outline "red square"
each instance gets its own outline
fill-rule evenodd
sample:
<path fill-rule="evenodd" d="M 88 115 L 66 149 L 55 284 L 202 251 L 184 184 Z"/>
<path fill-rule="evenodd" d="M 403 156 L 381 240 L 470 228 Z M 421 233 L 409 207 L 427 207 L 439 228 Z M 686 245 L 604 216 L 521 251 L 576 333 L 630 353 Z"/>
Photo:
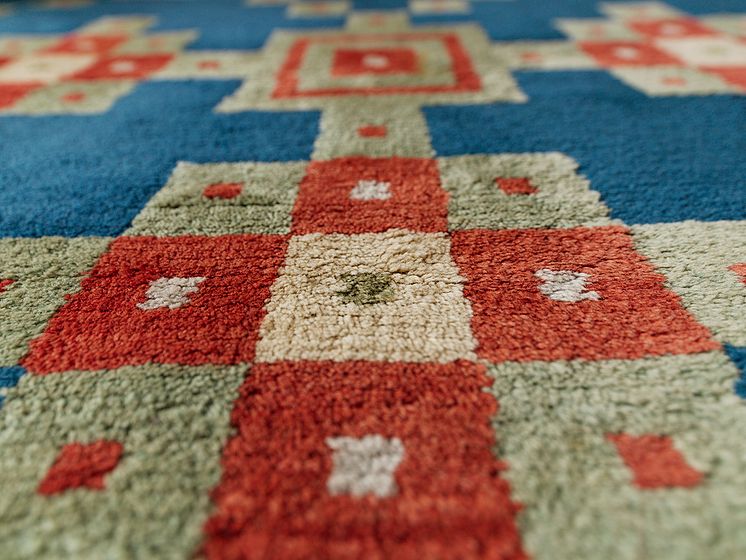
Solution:
<path fill-rule="evenodd" d="M 349 157 L 326 161 L 311 162 L 302 182 L 294 210 L 292 231 L 297 234 L 317 232 L 332 233 L 349 233 L 380 232 L 396 228 L 425 232 L 446 231 L 448 195 L 441 187 L 437 165 L 434 160 L 409 158 L 379 158 Z"/>
<path fill-rule="evenodd" d="M 102 54 L 106 53 L 127 40 L 127 36 L 111 35 L 69 35 L 60 40 L 59 42 L 44 51 L 54 53 L 89 53 Z"/>
<path fill-rule="evenodd" d="M 632 472 L 634 477 L 634 484 L 638 487 L 644 489 L 673 488 L 690 488 L 698 486 L 703 481 L 703 473 L 692 467 L 680 451 L 675 448 L 674 442 L 670 436 L 654 434 L 634 435 L 626 433 L 607 434 L 607 439 L 614 443 L 621 458 Z"/>
<path fill-rule="evenodd" d="M 712 339 L 708 330 L 697 322 L 682 306 L 678 297 L 664 287 L 665 278 L 656 272 L 644 257 L 635 252 L 630 235 L 621 226 L 551 230 L 459 231 L 452 235 L 452 256 L 466 278 L 465 295 L 473 304 L 472 328 L 479 343 L 477 354 L 491 361 L 567 360 L 572 359 L 631 359 L 654 355 L 694 353 L 718 349 L 720 345 Z M 561 275 L 583 275 L 584 280 L 574 279 L 563 285 Z M 557 275 L 558 279 L 552 282 L 548 276 Z"/>
<path fill-rule="evenodd" d="M 531 182 L 529 178 L 505 178 L 500 177 L 496 178 L 496 184 L 500 190 L 509 195 L 529 195 L 534 194 L 539 191 Z"/>
<path fill-rule="evenodd" d="M 217 198 L 224 199 L 231 199 L 240 195 L 243 189 L 243 183 L 216 183 L 207 186 L 203 191 L 203 196 L 209 199 L 213 199 Z"/>
<path fill-rule="evenodd" d="M 360 137 L 367 138 L 382 138 L 387 136 L 388 130 L 386 126 L 380 125 L 366 125 L 358 128 L 357 132 Z"/>
<path fill-rule="evenodd" d="M 582 49 L 591 56 L 603 67 L 626 66 L 680 65 L 679 61 L 651 45 L 646 43 L 627 41 L 618 41 L 614 42 L 587 42 L 579 43 Z"/>
<path fill-rule="evenodd" d="M 671 18 L 669 19 L 651 20 L 633 21 L 629 23 L 630 28 L 643 35 L 653 38 L 674 38 L 698 36 L 707 36 L 716 34 L 714 31 L 706 27 L 696 20 L 689 18 Z"/>
<path fill-rule="evenodd" d="M 332 69 L 332 75 L 339 76 L 367 74 L 410 74 L 417 72 L 417 56 L 411 49 L 398 48 L 378 49 L 345 49 L 335 50 Z"/>
<path fill-rule="evenodd" d="M 104 79 L 142 79 L 157 71 L 167 64 L 174 56 L 170 54 L 158 54 L 141 56 L 131 55 L 102 58 L 91 66 L 74 76 L 75 79 L 89 80 Z"/>
<path fill-rule="evenodd" d="M 730 266 L 728 269 L 734 272 L 740 277 L 742 282 L 746 285 L 746 263 L 739 263 Z M 2 287 L 2 281 L 0 281 L 0 290 Z"/>
<path fill-rule="evenodd" d="M 526 560 L 515 521 L 518 506 L 510 500 L 510 487 L 500 474 L 506 467 L 492 454 L 495 443 L 490 418 L 496 413 L 497 402 L 483 390 L 491 383 L 482 366 L 461 361 L 444 365 L 367 362 L 283 362 L 255 365 L 241 389 L 231 417 L 235 435 L 227 443 L 222 455 L 223 477 L 212 495 L 216 508 L 206 525 L 205 555 L 210 559 L 253 558 L 319 559 L 323 558 L 410 559 L 477 559 Z M 335 465 L 326 438 L 361 438 L 373 435 L 401 440 L 404 457 L 395 469 L 396 492 L 390 496 L 334 494 L 326 486 Z"/>
<path fill-rule="evenodd" d="M 37 490 L 40 495 L 53 495 L 77 488 L 87 488 L 93 490 L 103 490 L 105 486 L 105 476 L 116 468 L 121 458 L 124 448 L 120 442 L 107 440 L 99 440 L 89 444 L 73 443 L 63 446 L 54 463 L 48 471 L 45 477 L 40 483 Z"/>
<path fill-rule="evenodd" d="M 84 281 L 80 292 L 72 296 L 50 321 L 43 334 L 31 342 L 29 352 L 22 364 L 34 373 L 106 369 L 152 362 L 191 365 L 208 364 L 235 364 L 253 359 L 259 324 L 264 315 L 264 304 L 269 296 L 269 289 L 284 258 L 286 243 L 285 236 L 267 235 L 236 235 L 220 237 L 123 237 L 115 240 Z M 158 282 L 202 278 L 177 299 L 155 299 L 153 289 L 160 288 Z"/>

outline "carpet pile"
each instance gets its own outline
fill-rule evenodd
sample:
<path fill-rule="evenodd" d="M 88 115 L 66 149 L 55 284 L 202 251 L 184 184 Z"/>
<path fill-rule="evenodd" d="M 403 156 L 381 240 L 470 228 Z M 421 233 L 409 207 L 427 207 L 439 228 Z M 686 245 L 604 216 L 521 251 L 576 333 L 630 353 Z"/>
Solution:
<path fill-rule="evenodd" d="M 731 560 L 746 557 L 746 237 L 746 4 L 741 0 L 668 0 L 664 2 L 573 0 L 280 0 L 149 1 L 37 0 L 0 4 L 0 540 L 3 559 L 426 560 Z"/>

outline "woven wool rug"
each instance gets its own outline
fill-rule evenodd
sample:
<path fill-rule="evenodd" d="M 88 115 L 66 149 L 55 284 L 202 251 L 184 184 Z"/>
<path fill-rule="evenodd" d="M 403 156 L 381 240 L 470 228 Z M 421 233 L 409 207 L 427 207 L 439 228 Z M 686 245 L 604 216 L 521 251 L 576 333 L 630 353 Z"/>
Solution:
<path fill-rule="evenodd" d="M 741 0 L 669 0 L 665 3 L 585 0 L 284 0 L 142 1 L 43 0 L 0 4 L 0 555 L 1 559 L 430 560 L 735 560 L 746 556 L 746 221 L 746 4 Z"/>

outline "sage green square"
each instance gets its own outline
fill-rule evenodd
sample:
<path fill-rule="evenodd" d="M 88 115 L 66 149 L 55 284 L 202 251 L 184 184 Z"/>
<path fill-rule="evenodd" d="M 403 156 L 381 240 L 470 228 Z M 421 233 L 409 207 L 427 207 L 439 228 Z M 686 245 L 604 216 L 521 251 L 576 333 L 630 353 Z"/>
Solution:
<path fill-rule="evenodd" d="M 302 162 L 276 163 L 232 163 L 200 164 L 180 162 L 174 170 L 165 187 L 155 195 L 135 218 L 125 235 L 151 235 L 155 236 L 255 234 L 284 234 L 290 232 L 291 214 L 300 184 L 307 164 Z M 225 183 L 242 185 L 241 193 L 232 198 L 207 198 L 203 192 L 208 186 Z"/>
<path fill-rule="evenodd" d="M 746 346 L 746 288 L 744 275 L 737 273 L 738 265 L 746 265 L 746 221 L 720 221 L 710 222 L 684 221 L 672 223 L 640 225 L 631 227 L 636 249 L 651 261 L 658 271 L 666 277 L 666 286 L 680 296 L 685 307 L 701 323 L 710 329 L 718 341 L 736 346 Z"/>
<path fill-rule="evenodd" d="M 98 372 L 69 372 L 42 376 L 26 375 L 8 394 L 0 419 L 0 535 L 3 560 L 71 559 L 82 560 L 179 559 L 192 558 L 202 541 L 202 527 L 210 512 L 209 491 L 219 483 L 221 455 L 230 431 L 230 412 L 247 367 L 189 367 L 174 365 L 149 365 Z M 64 445 L 75 442 L 86 444 L 100 440 L 117 441 L 124 447 L 119 463 L 104 478 L 104 489 L 72 488 L 53 495 L 39 495 L 36 490 Z"/>
<path fill-rule="evenodd" d="M 531 557 L 564 560 L 612 558 L 616 560 L 727 560 L 741 557 L 746 547 L 746 495 L 740 491 L 746 484 L 744 426 L 746 422 L 746 406 L 732 391 L 739 372 L 722 351 L 691 355 L 654 357 L 639 360 L 571 361 L 504 363 L 488 367 L 495 384 L 489 390 L 501 404 L 493 423 L 498 443 L 496 454 L 509 465 L 504 475 L 511 485 L 513 499 L 524 506 L 518 519 L 526 550 Z M 686 463 L 704 475 L 700 483 L 691 487 L 641 488 L 635 484 L 633 472 L 625 463 L 608 434 L 667 435 Z"/>
<path fill-rule="evenodd" d="M 79 238 L 45 237 L 41 238 L 0 238 L 0 279 L 13 281 L 0 293 L 0 366 L 15 366 L 26 352 L 28 341 L 42 333 L 49 319 L 65 301 L 65 296 L 77 292 L 84 274 L 91 269 L 99 255 L 106 249 L 110 239 L 89 237 Z"/>
<path fill-rule="evenodd" d="M 560 153 L 531 154 L 476 155 L 439 158 L 442 185 L 450 193 L 449 212 L 449 230 L 480 229 L 511 229 L 591 226 L 608 225 L 614 222 L 608 218 L 608 208 L 601 202 L 599 193 L 591 190 L 589 181 L 577 173 L 577 162 Z M 496 183 L 496 178 L 527 178 L 538 191 L 532 194 L 508 194 L 502 191 Z"/>

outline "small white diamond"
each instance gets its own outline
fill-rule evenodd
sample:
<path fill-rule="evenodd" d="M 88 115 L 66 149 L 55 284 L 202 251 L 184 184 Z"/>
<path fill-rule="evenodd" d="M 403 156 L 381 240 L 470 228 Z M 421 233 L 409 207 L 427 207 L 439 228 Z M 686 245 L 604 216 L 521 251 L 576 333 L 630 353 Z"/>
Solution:
<path fill-rule="evenodd" d="M 362 62 L 365 67 L 375 69 L 383 69 L 388 67 L 390 63 L 388 58 L 382 55 L 373 54 L 369 54 L 364 56 Z"/>
<path fill-rule="evenodd" d="M 377 433 L 360 438 L 344 437 L 327 438 L 326 443 L 333 453 L 333 470 L 327 482 L 327 487 L 330 494 L 335 495 L 347 494 L 357 497 L 371 494 L 381 498 L 395 495 L 398 491 L 394 474 L 404 456 L 404 446 L 399 438 L 385 438 Z"/>
<path fill-rule="evenodd" d="M 198 291 L 198 284 L 206 279 L 203 277 L 190 277 L 186 278 L 176 277 L 162 277 L 151 282 L 146 293 L 147 301 L 137 304 L 137 307 L 143 310 L 151 310 L 166 307 L 170 309 L 174 309 L 182 307 L 190 302 L 189 295 Z"/>
<path fill-rule="evenodd" d="M 371 180 L 360 180 L 350 192 L 350 198 L 354 200 L 363 200 L 367 201 L 372 200 L 388 200 L 391 196 L 390 187 L 390 183 Z"/>
<path fill-rule="evenodd" d="M 615 56 L 621 59 L 628 60 L 632 60 L 638 58 L 638 50 L 632 47 L 617 47 L 614 51 Z"/>
<path fill-rule="evenodd" d="M 684 30 L 683 26 L 679 24 L 673 23 L 668 23 L 661 26 L 660 29 L 661 33 L 665 35 L 677 35 L 681 34 Z"/>
<path fill-rule="evenodd" d="M 76 44 L 77 47 L 84 50 L 94 50 L 96 46 L 95 42 L 91 40 L 87 39 L 79 39 Z"/>
<path fill-rule="evenodd" d="M 109 68 L 114 73 L 128 73 L 133 72 L 136 68 L 135 63 L 131 61 L 116 61 L 111 64 Z"/>
<path fill-rule="evenodd" d="M 539 287 L 539 291 L 546 296 L 553 300 L 567 302 L 578 302 L 584 300 L 600 300 L 601 296 L 596 291 L 588 291 L 586 285 L 590 279 L 590 274 L 568 271 L 554 271 L 547 269 L 541 269 L 534 274 L 544 282 Z"/>

